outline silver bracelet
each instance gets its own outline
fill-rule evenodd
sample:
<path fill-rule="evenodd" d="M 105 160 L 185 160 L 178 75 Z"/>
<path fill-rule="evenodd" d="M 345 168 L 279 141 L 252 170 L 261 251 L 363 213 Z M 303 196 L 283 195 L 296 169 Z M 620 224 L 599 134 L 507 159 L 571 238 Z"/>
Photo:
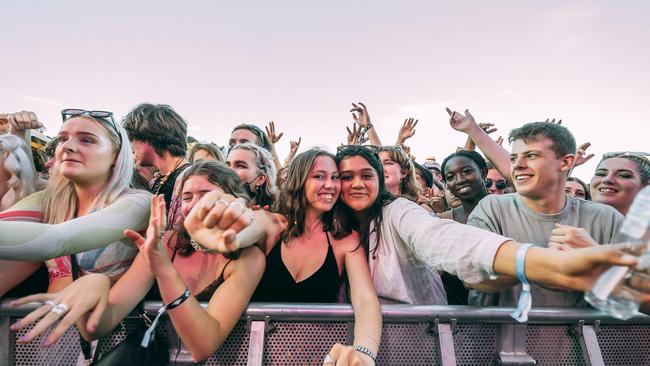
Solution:
<path fill-rule="evenodd" d="M 369 357 L 376 363 L 376 355 L 369 349 L 363 346 L 359 345 L 355 345 L 353 346 L 355 350 L 368 356 Z"/>

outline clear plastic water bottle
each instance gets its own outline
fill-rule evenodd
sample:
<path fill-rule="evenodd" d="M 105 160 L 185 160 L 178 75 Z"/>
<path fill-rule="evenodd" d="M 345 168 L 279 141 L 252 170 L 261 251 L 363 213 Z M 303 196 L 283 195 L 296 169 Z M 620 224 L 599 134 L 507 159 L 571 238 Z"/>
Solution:
<path fill-rule="evenodd" d="M 640 304 L 643 294 L 643 288 L 647 288 L 650 283 L 650 186 L 647 186 L 637 194 L 629 210 L 625 220 L 619 232 L 614 239 L 614 243 L 625 243 L 623 251 L 639 257 L 638 265 L 633 268 L 622 266 L 613 266 L 603 273 L 592 289 L 585 294 L 586 300 L 595 307 L 606 312 L 619 319 L 628 319 L 638 314 Z"/>

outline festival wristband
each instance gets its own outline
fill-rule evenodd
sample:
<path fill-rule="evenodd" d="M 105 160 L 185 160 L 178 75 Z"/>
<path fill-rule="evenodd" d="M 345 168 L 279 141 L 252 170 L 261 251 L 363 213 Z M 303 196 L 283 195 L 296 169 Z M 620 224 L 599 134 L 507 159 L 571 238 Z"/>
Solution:
<path fill-rule="evenodd" d="M 528 251 L 534 244 L 522 244 L 517 251 L 515 267 L 517 277 L 522 285 L 522 289 L 516 310 L 510 314 L 517 322 L 522 323 L 526 322 L 528 319 L 528 314 L 532 307 L 532 297 L 530 284 L 525 274 L 525 258 Z"/>
<path fill-rule="evenodd" d="M 184 292 L 177 298 L 168 304 L 163 306 L 158 310 L 155 318 L 148 328 L 144 335 L 141 343 L 141 347 L 147 348 L 154 339 L 155 335 L 155 329 L 160 318 L 162 314 L 169 310 L 173 309 L 177 307 L 187 300 L 191 295 L 189 288 L 186 288 Z"/>

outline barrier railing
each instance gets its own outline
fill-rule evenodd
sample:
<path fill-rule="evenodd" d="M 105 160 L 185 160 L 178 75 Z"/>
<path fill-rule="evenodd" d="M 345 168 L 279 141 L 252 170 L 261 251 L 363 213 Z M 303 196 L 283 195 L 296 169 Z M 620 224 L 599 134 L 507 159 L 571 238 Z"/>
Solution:
<path fill-rule="evenodd" d="M 377 365 L 488 365 L 492 364 L 517 365 L 650 365 L 650 317 L 639 316 L 625 322 L 615 320 L 600 312 L 584 309 L 560 308 L 538 308 L 531 311 L 528 324 L 515 324 L 510 317 L 511 308 L 479 308 L 460 306 L 425 306 L 383 305 L 382 309 L 384 325 Z M 351 343 L 353 335 L 353 311 L 348 305 L 259 304 L 251 303 L 240 321 L 219 351 L 206 361 L 207 365 L 320 365 L 324 356 L 334 343 Z M 20 344 L 15 341 L 28 330 L 15 333 L 9 331 L 10 324 L 27 314 L 30 308 L 15 309 L 8 306 L 8 300 L 0 302 L 0 365 L 74 365 L 80 353 L 77 330 L 72 329 L 55 345 L 45 349 L 39 345 L 42 337 L 28 344 Z M 170 347 L 170 364 L 185 365 L 192 364 L 191 356 L 182 346 L 169 321 L 165 320 L 159 326 L 162 333 L 166 334 Z M 120 342 L 137 323 L 138 319 L 126 319 L 111 335 L 100 342 L 102 349 L 108 350 Z M 147 303 L 145 308 L 154 313 L 161 303 Z"/>

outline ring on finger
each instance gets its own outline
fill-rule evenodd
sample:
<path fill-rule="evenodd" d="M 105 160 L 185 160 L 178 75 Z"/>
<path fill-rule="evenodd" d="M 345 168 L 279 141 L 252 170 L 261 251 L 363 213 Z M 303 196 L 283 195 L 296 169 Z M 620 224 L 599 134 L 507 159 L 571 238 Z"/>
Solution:
<path fill-rule="evenodd" d="M 335 360 L 328 354 L 327 354 L 324 359 L 323 361 L 323 365 L 333 365 L 335 364 Z"/>
<path fill-rule="evenodd" d="M 43 305 L 49 305 L 53 307 L 57 306 L 55 302 L 51 300 L 48 300 L 43 302 Z"/>
<path fill-rule="evenodd" d="M 63 303 L 59 303 L 50 310 L 50 312 L 52 312 L 58 315 L 62 315 L 68 312 L 69 310 L 69 306 Z"/>
<path fill-rule="evenodd" d="M 212 205 L 211 209 L 216 207 L 218 203 L 219 204 L 223 204 L 225 206 L 223 207 L 228 207 L 229 205 L 230 204 L 222 199 L 218 199 L 220 200 L 216 200 Z"/>
<path fill-rule="evenodd" d="M 239 201 L 234 201 L 230 203 L 230 206 L 237 206 L 243 208 L 241 209 L 246 209 L 246 207 Z"/>

